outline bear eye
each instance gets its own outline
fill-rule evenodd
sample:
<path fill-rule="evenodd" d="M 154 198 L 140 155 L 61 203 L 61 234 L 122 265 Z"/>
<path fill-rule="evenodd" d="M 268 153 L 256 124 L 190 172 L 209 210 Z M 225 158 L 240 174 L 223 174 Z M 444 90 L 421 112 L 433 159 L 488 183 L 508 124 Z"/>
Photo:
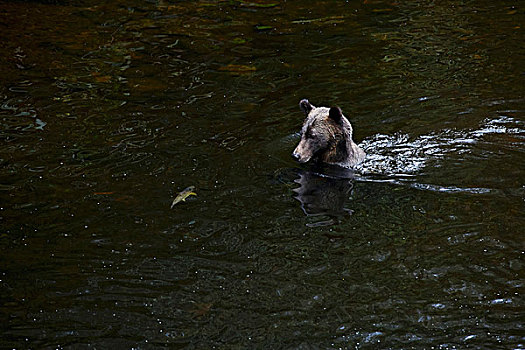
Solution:
<path fill-rule="evenodd" d="M 305 134 L 306 138 L 313 138 L 315 135 L 310 128 L 308 129 L 307 130 Z"/>

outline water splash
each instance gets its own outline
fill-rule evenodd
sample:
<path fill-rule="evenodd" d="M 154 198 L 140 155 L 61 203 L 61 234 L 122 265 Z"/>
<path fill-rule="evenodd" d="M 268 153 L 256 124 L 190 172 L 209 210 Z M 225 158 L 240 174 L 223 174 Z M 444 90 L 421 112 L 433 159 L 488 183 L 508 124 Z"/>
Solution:
<path fill-rule="evenodd" d="M 489 188 L 451 185 L 447 186 L 432 184 L 415 183 L 415 177 L 421 175 L 435 172 L 435 168 L 449 167 L 467 161 L 475 162 L 484 159 L 492 159 L 504 157 L 509 150 L 513 152 L 525 152 L 525 122 L 509 116 L 501 116 L 494 119 L 485 119 L 478 128 L 471 130 L 453 130 L 449 129 L 434 133 L 413 137 L 407 134 L 399 133 L 392 135 L 377 134 L 364 140 L 360 145 L 368 155 L 365 161 L 359 165 L 358 170 L 361 175 L 359 178 L 364 181 L 375 182 L 410 183 L 411 187 L 423 190 L 454 193 L 461 192 L 480 194 L 491 193 L 498 190 Z"/>
<path fill-rule="evenodd" d="M 525 122 L 506 116 L 501 116 L 496 119 L 486 119 L 478 129 L 469 131 L 453 130 L 448 130 L 412 138 L 408 134 L 398 133 L 391 135 L 377 134 L 364 140 L 360 146 L 367 152 L 367 158 L 359 167 L 359 171 L 363 174 L 375 174 L 391 176 L 393 175 L 402 176 L 409 174 L 416 174 L 422 170 L 431 163 L 439 167 L 439 161 L 449 156 L 457 157 L 464 155 L 467 159 L 472 153 L 473 145 L 485 142 L 489 142 L 487 138 L 494 135 L 504 135 L 508 137 L 498 142 L 503 146 L 513 146 L 521 151 L 525 151 L 522 143 L 525 139 Z M 492 153 L 497 153 L 497 146 Z"/>

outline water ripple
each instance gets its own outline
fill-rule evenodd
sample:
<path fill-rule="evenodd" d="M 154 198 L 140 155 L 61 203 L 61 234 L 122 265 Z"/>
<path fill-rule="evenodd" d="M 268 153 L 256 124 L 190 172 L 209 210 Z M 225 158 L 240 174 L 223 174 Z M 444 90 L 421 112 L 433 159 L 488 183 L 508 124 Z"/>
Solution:
<path fill-rule="evenodd" d="M 361 145 L 367 153 L 366 160 L 357 168 L 361 174 L 360 179 L 364 181 L 402 183 L 409 183 L 411 187 L 418 189 L 449 193 L 496 194 L 510 194 L 518 196 L 523 195 L 523 188 L 510 186 L 501 189 L 483 186 L 465 186 L 458 184 L 447 184 L 449 185 L 416 182 L 415 176 L 432 174 L 432 169 L 445 168 L 452 172 L 456 166 L 456 179 L 465 162 L 478 163 L 487 159 L 494 161 L 505 159 L 507 152 L 525 152 L 525 122 L 509 116 L 503 115 L 493 119 L 487 119 L 475 130 L 444 130 L 438 133 L 413 137 L 407 134 L 399 133 L 392 135 L 377 134 L 364 140 Z M 491 175 L 487 171 L 485 176 Z"/>

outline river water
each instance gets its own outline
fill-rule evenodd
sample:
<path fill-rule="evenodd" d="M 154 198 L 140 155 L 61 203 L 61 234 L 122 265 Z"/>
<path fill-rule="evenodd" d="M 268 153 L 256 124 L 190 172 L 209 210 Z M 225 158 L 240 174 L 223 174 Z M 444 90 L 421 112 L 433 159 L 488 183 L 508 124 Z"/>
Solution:
<path fill-rule="evenodd" d="M 1 55 L 0 126 L 0 300 L 1 348 L 148 349 L 167 347 L 185 349 L 525 349 L 524 313 L 525 115 L 523 8 L 506 1 L 273 1 L 269 0 L 195 1 L 154 0 L 86 1 L 0 1 Z M 355 139 L 369 154 L 352 177 L 338 175 L 337 170 L 298 165 L 291 157 L 304 118 L 297 103 L 307 97 L 316 106 L 339 105 L 354 125 Z M 170 208 L 175 195 L 192 185 L 196 194 Z"/>

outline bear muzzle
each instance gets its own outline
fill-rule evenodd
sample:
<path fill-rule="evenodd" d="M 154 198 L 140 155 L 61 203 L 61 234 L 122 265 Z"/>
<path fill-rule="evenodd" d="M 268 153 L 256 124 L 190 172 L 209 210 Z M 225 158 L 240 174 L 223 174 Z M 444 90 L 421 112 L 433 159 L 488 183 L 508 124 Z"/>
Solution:
<path fill-rule="evenodd" d="M 292 156 L 295 160 L 300 162 L 302 163 L 307 162 L 301 159 L 301 155 L 294 151 L 292 154 Z"/>
<path fill-rule="evenodd" d="M 305 163 L 308 162 L 311 158 L 312 157 L 311 152 L 306 152 L 306 151 L 300 142 L 299 144 L 295 149 L 292 154 L 292 157 L 297 161 L 301 163 Z"/>

